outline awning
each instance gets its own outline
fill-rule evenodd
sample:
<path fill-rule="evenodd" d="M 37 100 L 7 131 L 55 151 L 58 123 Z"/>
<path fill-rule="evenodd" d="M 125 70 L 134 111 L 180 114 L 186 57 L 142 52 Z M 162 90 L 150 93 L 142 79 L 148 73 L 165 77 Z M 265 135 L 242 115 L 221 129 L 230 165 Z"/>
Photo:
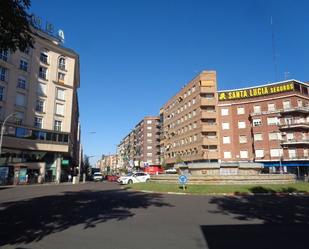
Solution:
<path fill-rule="evenodd" d="M 300 167 L 309 167 L 309 162 L 281 162 L 281 166 L 291 167 L 295 167 L 299 166 Z M 264 162 L 264 167 L 280 167 L 280 162 Z"/>

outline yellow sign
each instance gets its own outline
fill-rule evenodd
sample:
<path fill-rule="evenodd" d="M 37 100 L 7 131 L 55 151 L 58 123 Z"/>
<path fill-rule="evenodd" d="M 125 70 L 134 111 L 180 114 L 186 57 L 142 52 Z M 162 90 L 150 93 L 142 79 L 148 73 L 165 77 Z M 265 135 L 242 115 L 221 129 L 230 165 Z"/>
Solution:
<path fill-rule="evenodd" d="M 284 92 L 289 91 L 293 91 L 294 89 L 294 84 L 292 83 L 286 83 L 288 84 L 284 84 L 276 85 L 259 87 L 255 88 L 232 91 L 220 92 L 219 95 L 219 101 L 229 100 L 242 99 L 267 95 Z"/>

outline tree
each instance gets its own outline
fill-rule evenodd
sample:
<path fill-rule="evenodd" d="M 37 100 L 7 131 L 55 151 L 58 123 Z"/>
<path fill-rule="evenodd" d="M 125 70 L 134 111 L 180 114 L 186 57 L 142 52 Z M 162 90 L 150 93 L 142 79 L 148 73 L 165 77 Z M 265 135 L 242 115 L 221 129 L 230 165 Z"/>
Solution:
<path fill-rule="evenodd" d="M 9 51 L 16 52 L 19 48 L 19 50 L 24 51 L 30 47 L 33 48 L 34 42 L 33 33 L 31 29 L 31 15 L 27 13 L 27 11 L 31 4 L 31 0 L 1 0 L 0 3 L 0 51 Z"/>

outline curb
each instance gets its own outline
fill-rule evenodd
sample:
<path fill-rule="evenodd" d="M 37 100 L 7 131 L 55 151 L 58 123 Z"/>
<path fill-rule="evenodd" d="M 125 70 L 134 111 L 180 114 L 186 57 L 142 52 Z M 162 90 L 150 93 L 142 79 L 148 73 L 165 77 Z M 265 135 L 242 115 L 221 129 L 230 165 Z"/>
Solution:
<path fill-rule="evenodd" d="M 190 195 L 209 196 L 229 196 L 233 197 L 254 196 L 309 196 L 309 193 L 264 193 L 204 193 L 206 194 L 198 193 L 194 193 L 174 192 L 160 192 L 145 190 L 125 189 L 128 191 L 132 191 L 146 193 L 159 194 L 178 195 Z"/>

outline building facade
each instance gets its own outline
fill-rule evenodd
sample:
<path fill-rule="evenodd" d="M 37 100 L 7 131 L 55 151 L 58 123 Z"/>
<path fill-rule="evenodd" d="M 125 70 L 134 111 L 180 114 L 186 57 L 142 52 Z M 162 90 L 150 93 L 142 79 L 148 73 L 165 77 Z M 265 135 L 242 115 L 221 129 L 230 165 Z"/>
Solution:
<path fill-rule="evenodd" d="M 160 121 L 159 117 L 155 116 L 145 116 L 120 143 L 117 148 L 119 161 L 119 167 L 129 168 L 138 167 L 143 167 L 149 165 L 156 165 L 160 164 Z"/>
<path fill-rule="evenodd" d="M 187 84 L 173 97 L 162 107 L 160 117 L 163 124 L 161 147 L 164 147 L 161 150 L 164 154 L 161 161 L 168 165 L 174 165 L 175 163 L 216 162 L 219 160 L 218 119 L 218 114 L 217 110 L 218 106 L 217 92 L 216 71 L 203 71 L 196 77 Z"/>
<path fill-rule="evenodd" d="M 309 164 L 309 105 L 308 84 L 295 80 L 288 80 L 280 82 L 253 87 L 218 92 L 219 99 L 218 108 L 219 106 L 220 152 L 220 157 L 222 162 L 257 162 L 261 163 L 266 167 L 270 167 L 270 171 L 293 171 L 298 174 L 306 171 Z"/>
<path fill-rule="evenodd" d="M 118 170 L 118 158 L 117 154 L 113 154 L 109 155 L 103 155 L 101 161 L 100 159 L 97 163 L 97 168 L 100 168 L 100 171 L 104 173 L 113 172 L 117 172 Z"/>
<path fill-rule="evenodd" d="M 10 53 L 5 51 L 0 51 L 0 121 L 7 119 L 5 126 L 0 162 L 2 172 L 14 183 L 53 181 L 60 181 L 62 176 L 74 173 L 74 169 L 79 166 L 80 132 L 78 99 L 77 90 L 80 86 L 79 63 L 79 56 L 73 50 L 63 47 L 59 40 L 37 29 L 36 31 L 34 48 L 23 52 Z"/>

